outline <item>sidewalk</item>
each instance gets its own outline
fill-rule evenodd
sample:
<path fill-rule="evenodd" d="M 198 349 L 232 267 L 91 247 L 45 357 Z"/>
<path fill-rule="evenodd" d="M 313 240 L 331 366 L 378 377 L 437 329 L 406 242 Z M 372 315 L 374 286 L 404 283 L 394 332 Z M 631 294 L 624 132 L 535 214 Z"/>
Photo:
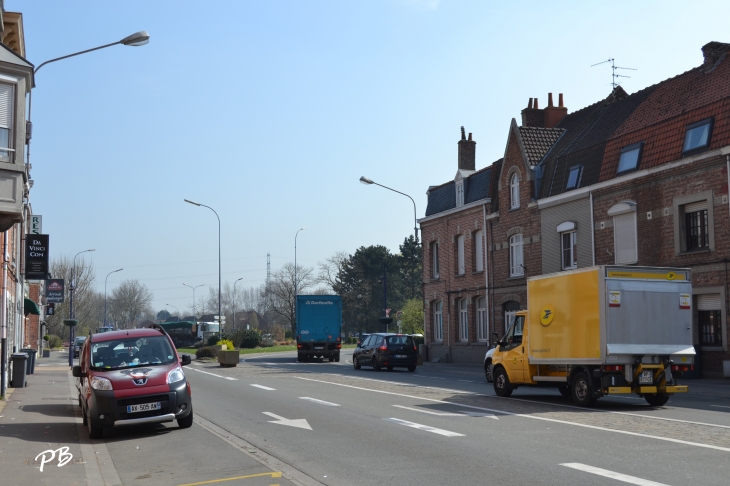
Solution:
<path fill-rule="evenodd" d="M 72 395 L 72 385 L 68 364 L 64 366 L 58 356 L 64 352 L 52 352 L 52 358 L 41 358 L 37 360 L 34 374 L 27 376 L 27 388 L 9 388 L 5 401 L 0 402 L 0 467 L 3 485 L 54 484 L 82 485 L 86 483 L 86 476 L 81 457 L 81 448 Z M 39 471 L 43 462 L 43 472 Z"/>

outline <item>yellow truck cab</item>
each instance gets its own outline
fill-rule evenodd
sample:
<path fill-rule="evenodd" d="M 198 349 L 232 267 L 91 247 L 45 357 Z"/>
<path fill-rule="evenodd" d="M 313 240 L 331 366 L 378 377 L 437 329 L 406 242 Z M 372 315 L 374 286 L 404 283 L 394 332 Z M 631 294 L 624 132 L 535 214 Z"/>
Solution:
<path fill-rule="evenodd" d="M 492 356 L 492 375 L 495 394 L 507 398 L 518 386 L 555 387 L 579 406 L 589 406 L 602 396 L 618 394 L 639 394 L 652 406 L 664 405 L 672 394 L 687 392 L 689 387 L 676 383 L 682 372 L 693 369 L 694 350 L 692 343 L 691 275 L 688 269 L 645 267 L 598 266 L 529 278 L 527 288 L 528 310 L 517 312 Z"/>

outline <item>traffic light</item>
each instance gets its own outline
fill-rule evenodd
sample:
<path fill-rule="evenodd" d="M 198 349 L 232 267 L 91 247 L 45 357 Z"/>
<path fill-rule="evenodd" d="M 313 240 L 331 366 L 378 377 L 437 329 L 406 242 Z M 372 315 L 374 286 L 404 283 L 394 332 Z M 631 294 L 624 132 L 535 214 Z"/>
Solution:
<path fill-rule="evenodd" d="M 47 316 L 51 316 L 54 315 L 55 307 L 55 303 L 48 303 L 46 307 L 46 314 Z"/>

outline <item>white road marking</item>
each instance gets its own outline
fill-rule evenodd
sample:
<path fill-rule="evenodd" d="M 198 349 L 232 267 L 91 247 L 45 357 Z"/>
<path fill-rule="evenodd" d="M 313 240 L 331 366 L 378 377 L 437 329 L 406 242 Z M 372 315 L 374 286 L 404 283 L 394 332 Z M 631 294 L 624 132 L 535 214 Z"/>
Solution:
<path fill-rule="evenodd" d="M 296 377 L 297 379 L 362 390 L 371 393 L 379 393 L 432 402 L 452 405 L 460 407 L 491 412 L 530 419 L 558 423 L 591 429 L 665 441 L 686 445 L 730 452 L 730 448 L 701 443 L 639 433 L 590 425 L 538 416 L 527 414 L 521 414 L 494 409 L 473 406 L 440 400 L 413 396 L 380 390 L 376 390 L 350 385 L 335 383 L 304 377 Z M 486 395 L 473 394 L 475 396 L 490 397 Z"/>
<path fill-rule="evenodd" d="M 217 377 L 222 378 L 229 380 L 237 381 L 238 380 L 237 378 L 227 377 L 220 375 L 208 372 L 195 368 L 188 368 L 205 374 L 206 374 Z"/>
<path fill-rule="evenodd" d="M 256 387 L 262 389 L 270 391 L 275 391 L 276 389 L 269 387 L 257 384 L 251 384 L 250 386 Z"/>
<path fill-rule="evenodd" d="M 410 427 L 421 430 L 434 433 L 448 437 L 455 437 L 464 436 L 464 434 L 449 431 L 411 422 L 394 418 L 385 418 L 382 420 L 386 420 Z"/>
<path fill-rule="evenodd" d="M 669 486 L 664 483 L 661 483 L 627 475 L 616 472 L 579 463 L 565 463 L 559 465 L 574 469 L 605 477 L 640 486 Z"/>
<path fill-rule="evenodd" d="M 465 411 L 461 411 L 457 413 L 449 412 L 438 412 L 400 405 L 392 405 L 395 407 L 409 410 L 437 416 L 458 417 L 470 416 L 471 417 L 485 417 L 489 418 L 498 419 L 495 415 L 489 413 L 477 412 Z"/>
<path fill-rule="evenodd" d="M 475 381 L 467 380 L 456 380 L 459 382 L 472 383 L 476 383 Z"/>
<path fill-rule="evenodd" d="M 724 408 L 729 408 L 730 410 L 730 406 L 713 405 L 712 405 L 709 405 L 713 407 Z"/>
<path fill-rule="evenodd" d="M 329 402 L 309 397 L 298 397 L 301 399 L 329 406 L 341 406 L 338 404 Z"/>
<path fill-rule="evenodd" d="M 461 417 L 463 415 L 459 413 L 443 412 L 438 412 L 427 410 L 399 405 L 392 405 L 395 407 L 423 413 L 432 415 L 441 416 Z"/>
<path fill-rule="evenodd" d="M 306 420 L 307 419 L 287 419 L 283 417 L 277 415 L 270 412 L 262 412 L 262 413 L 278 420 L 268 422 L 271 423 L 290 426 L 309 430 L 313 430 Z"/>

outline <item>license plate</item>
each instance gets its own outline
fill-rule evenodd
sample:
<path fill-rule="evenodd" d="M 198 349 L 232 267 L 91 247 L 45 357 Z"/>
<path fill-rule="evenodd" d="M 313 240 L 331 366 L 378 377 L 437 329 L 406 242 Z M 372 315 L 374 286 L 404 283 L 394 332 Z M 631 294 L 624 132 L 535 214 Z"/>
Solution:
<path fill-rule="evenodd" d="M 653 382 L 653 372 L 650 370 L 644 370 L 640 376 L 639 381 L 640 384 L 652 384 Z"/>
<path fill-rule="evenodd" d="M 141 404 L 135 405 L 131 405 L 127 406 L 127 413 L 143 412 L 147 411 L 156 410 L 161 410 L 161 402 L 155 402 L 153 403 Z"/>
<path fill-rule="evenodd" d="M 322 350 L 325 348 L 322 346 L 318 346 L 320 347 L 315 346 L 314 349 L 317 350 Z"/>
<path fill-rule="evenodd" d="M 403 359 L 408 358 L 408 355 L 395 355 L 395 358 L 398 359 Z"/>

